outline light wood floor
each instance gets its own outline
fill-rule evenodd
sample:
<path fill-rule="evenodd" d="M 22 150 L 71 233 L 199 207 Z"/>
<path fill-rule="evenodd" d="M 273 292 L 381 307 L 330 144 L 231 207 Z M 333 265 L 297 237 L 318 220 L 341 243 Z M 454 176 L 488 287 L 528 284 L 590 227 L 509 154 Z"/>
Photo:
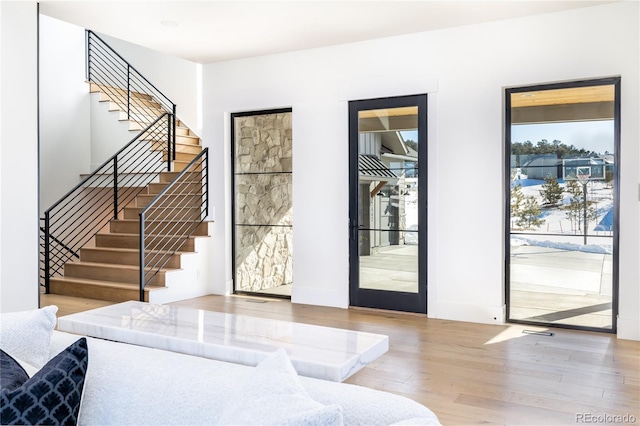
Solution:
<path fill-rule="evenodd" d="M 640 424 L 640 342 L 617 340 L 616 335 L 557 329 L 551 329 L 553 337 L 523 333 L 523 330 L 546 330 L 529 326 L 509 325 L 487 325 L 432 319 L 417 315 L 357 309 L 341 309 L 293 304 L 286 300 L 239 297 L 208 296 L 175 303 L 174 305 L 386 334 L 390 337 L 390 351 L 347 380 L 351 383 L 404 395 L 425 405 L 435 412 L 444 425 L 480 424 L 533 425 L 582 424 L 587 414 L 595 416 L 610 416 L 590 423 L 609 424 Z M 41 305 L 56 304 L 59 308 L 58 316 L 93 308 L 109 303 L 43 294 Z M 616 422 L 615 415 L 628 416 Z"/>

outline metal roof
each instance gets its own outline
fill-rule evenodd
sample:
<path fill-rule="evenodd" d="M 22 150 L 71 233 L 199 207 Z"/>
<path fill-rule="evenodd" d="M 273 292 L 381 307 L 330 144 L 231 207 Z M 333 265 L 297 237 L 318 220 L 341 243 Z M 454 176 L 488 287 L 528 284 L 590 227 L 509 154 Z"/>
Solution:
<path fill-rule="evenodd" d="M 387 166 L 383 164 L 379 158 L 373 155 L 367 154 L 359 154 L 359 172 L 360 178 L 368 178 L 371 180 L 383 180 L 388 181 L 398 178 Z"/>

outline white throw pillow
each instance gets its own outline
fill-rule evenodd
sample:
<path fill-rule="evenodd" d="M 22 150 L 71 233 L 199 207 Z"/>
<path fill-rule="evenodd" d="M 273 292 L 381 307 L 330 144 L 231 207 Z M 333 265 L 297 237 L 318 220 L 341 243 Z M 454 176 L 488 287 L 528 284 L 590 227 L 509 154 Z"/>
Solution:
<path fill-rule="evenodd" d="M 29 364 L 39 369 L 49 360 L 51 337 L 56 321 L 57 306 L 53 305 L 35 310 L 0 314 L 0 348 L 13 357 Z"/>
<path fill-rule="evenodd" d="M 297 375 L 284 349 L 280 349 L 265 358 L 255 369 L 255 373 L 244 383 L 240 383 L 227 400 L 227 403 L 218 423 L 222 425 L 239 424 L 284 425 L 306 425 L 311 426 L 342 425 L 342 408 L 336 404 L 326 406 L 311 399 L 301 384 Z"/>

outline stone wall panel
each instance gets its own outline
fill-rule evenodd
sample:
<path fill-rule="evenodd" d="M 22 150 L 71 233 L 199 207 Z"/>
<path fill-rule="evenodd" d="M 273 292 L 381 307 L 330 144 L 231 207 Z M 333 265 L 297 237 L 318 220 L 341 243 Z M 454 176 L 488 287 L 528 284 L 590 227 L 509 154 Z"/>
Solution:
<path fill-rule="evenodd" d="M 242 291 L 257 292 L 292 283 L 293 276 L 292 249 L 292 140 L 291 113 L 279 113 L 235 118 L 236 140 L 235 165 L 236 169 L 235 184 L 235 210 L 236 235 L 235 243 L 236 267 L 236 290 Z"/>

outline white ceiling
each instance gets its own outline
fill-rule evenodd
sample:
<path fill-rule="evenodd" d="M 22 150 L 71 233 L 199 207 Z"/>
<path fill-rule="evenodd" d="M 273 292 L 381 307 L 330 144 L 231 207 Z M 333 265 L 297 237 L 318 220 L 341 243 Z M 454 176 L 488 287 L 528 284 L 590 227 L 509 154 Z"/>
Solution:
<path fill-rule="evenodd" d="M 321 1 L 270 1 L 75 1 L 40 0 L 40 13 L 165 53 L 200 63 L 208 63 L 360 41 L 364 40 L 558 11 L 601 4 L 616 0 L 592 1 L 567 0 L 543 1 L 538 0 L 504 1 L 469 0 L 465 1 L 399 1 Z"/>

